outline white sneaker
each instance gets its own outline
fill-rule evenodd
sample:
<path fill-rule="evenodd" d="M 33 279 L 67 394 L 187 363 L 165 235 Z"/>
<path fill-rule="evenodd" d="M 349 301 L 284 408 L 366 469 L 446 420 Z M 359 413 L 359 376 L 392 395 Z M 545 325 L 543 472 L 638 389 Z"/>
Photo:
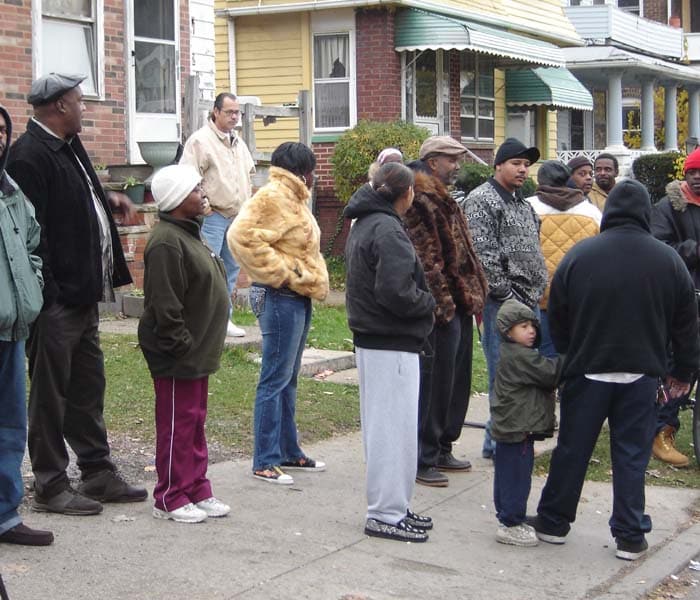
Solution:
<path fill-rule="evenodd" d="M 525 523 L 509 527 L 500 524 L 496 534 L 496 540 L 500 543 L 518 546 L 530 547 L 538 545 L 538 540 L 535 529 Z"/>
<path fill-rule="evenodd" d="M 236 326 L 235 324 L 229 321 L 227 327 L 227 337 L 244 337 L 246 334 L 245 330 Z"/>
<path fill-rule="evenodd" d="M 203 510 L 197 507 L 193 503 L 189 503 L 172 511 L 166 511 L 153 507 L 153 517 L 160 519 L 172 520 L 177 522 L 188 523 L 198 523 L 207 520 L 207 513 Z"/>
<path fill-rule="evenodd" d="M 196 503 L 196 507 L 204 511 L 208 517 L 221 517 L 225 516 L 230 512 L 231 507 L 214 497 L 209 498 Z"/>

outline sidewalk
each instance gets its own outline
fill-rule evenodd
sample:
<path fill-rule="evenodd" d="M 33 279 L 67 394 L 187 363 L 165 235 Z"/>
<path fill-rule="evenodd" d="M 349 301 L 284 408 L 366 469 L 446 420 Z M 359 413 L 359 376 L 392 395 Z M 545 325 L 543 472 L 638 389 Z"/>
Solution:
<path fill-rule="evenodd" d="M 12 600 L 44 598 L 79 600 L 83 599 L 192 600 L 241 598 L 247 600 L 295 599 L 326 600 L 448 599 L 539 600 L 546 598 L 619 600 L 636 598 L 696 555 L 700 546 L 700 524 L 691 524 L 687 510 L 700 497 L 697 490 L 647 487 L 647 508 L 654 521 L 648 557 L 633 564 L 616 559 L 607 524 L 611 503 L 611 485 L 587 482 L 572 531 L 563 547 L 541 543 L 537 548 L 513 548 L 495 543 L 496 521 L 492 511 L 492 463 L 479 458 L 483 430 L 466 427 L 454 454 L 469 458 L 475 467 L 471 473 L 450 475 L 449 488 L 417 487 L 412 509 L 433 516 L 436 525 L 427 544 L 409 544 L 364 537 L 364 468 L 360 433 L 346 435 L 305 448 L 310 455 L 328 462 L 327 472 L 295 474 L 295 485 L 286 488 L 252 479 L 249 461 L 219 463 L 209 468 L 216 495 L 233 505 L 232 515 L 193 526 L 152 519 L 151 502 L 106 506 L 102 516 L 76 517 L 31 513 L 26 517 L 29 525 L 53 529 L 57 542 L 49 548 L 1 547 L 0 568 Z M 484 396 L 475 396 L 468 414 L 469 421 L 483 421 L 487 410 Z M 534 511 L 544 479 L 534 478 L 529 511 Z"/>

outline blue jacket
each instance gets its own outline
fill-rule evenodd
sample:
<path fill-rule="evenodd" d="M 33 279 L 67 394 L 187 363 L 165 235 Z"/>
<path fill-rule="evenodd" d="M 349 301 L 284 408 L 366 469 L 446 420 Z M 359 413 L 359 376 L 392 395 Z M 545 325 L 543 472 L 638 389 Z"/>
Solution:
<path fill-rule="evenodd" d="M 0 106 L 0 111 L 6 123 L 7 129 L 7 143 L 0 157 L 0 341 L 17 341 L 26 339 L 29 334 L 29 325 L 37 318 L 42 306 L 42 293 L 43 281 L 41 271 L 42 263 L 40 258 L 32 253 L 40 242 L 40 227 L 35 217 L 33 208 L 17 185 L 5 172 L 11 133 L 11 123 L 9 115 L 5 109 Z"/>

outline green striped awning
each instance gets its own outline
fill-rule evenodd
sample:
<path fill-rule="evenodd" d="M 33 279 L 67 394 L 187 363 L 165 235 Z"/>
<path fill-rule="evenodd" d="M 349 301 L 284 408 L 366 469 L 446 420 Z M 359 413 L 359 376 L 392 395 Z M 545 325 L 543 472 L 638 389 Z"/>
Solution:
<path fill-rule="evenodd" d="M 593 100 L 590 93 L 574 76 L 567 68 L 547 68 L 542 67 L 530 69 L 507 69 L 506 74 L 506 106 L 530 106 L 543 105 L 555 108 L 586 110 L 593 110 Z"/>
<path fill-rule="evenodd" d="M 559 67 L 565 65 L 561 49 L 550 43 L 473 21 L 451 17 L 436 13 L 411 8 L 397 11 L 395 18 L 395 50 L 399 52 L 444 49 L 467 50 L 505 58 L 518 63 Z"/>

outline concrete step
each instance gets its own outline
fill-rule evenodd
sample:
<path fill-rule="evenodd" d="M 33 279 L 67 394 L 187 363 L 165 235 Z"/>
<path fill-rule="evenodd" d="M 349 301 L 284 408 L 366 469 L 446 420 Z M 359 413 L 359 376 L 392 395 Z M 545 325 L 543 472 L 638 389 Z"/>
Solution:
<path fill-rule="evenodd" d="M 312 377 L 325 371 L 343 371 L 355 368 L 355 354 L 351 352 L 343 351 L 324 350 L 312 348 L 305 348 L 302 358 L 302 364 L 300 370 L 302 376 Z"/>
<path fill-rule="evenodd" d="M 304 351 L 302 357 L 302 361 L 299 374 L 305 377 L 312 377 L 318 374 L 328 371 L 342 371 L 353 368 L 355 364 L 355 355 L 351 352 L 326 350 L 307 347 Z M 252 359 L 259 365 L 262 359 L 259 354 Z"/>

